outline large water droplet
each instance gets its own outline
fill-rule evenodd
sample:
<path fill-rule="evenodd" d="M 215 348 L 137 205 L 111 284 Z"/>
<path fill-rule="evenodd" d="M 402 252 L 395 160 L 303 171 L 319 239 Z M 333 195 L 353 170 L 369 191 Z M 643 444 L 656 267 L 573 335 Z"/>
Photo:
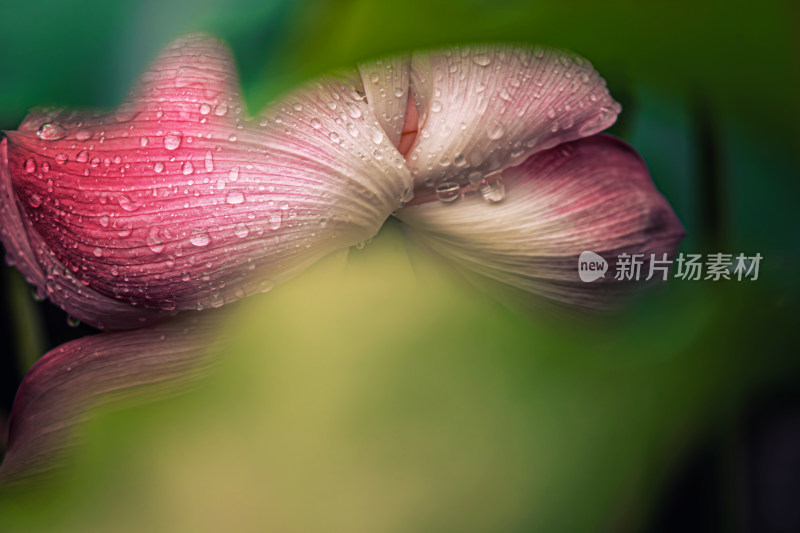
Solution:
<path fill-rule="evenodd" d="M 357 127 L 352 123 L 348 123 L 346 127 L 347 130 L 350 135 L 355 138 L 358 137 L 359 133 Z"/>
<path fill-rule="evenodd" d="M 194 168 L 191 162 L 187 161 L 182 165 L 182 173 L 185 175 L 189 175 L 193 173 L 194 169 Z"/>
<path fill-rule="evenodd" d="M 490 203 L 497 203 L 502 201 L 505 197 L 505 187 L 502 179 L 498 177 L 494 182 L 485 181 L 480 184 L 479 191 L 484 200 Z"/>
<path fill-rule="evenodd" d="M 282 221 L 282 217 L 280 213 L 271 213 L 268 217 L 268 225 L 271 230 L 276 230 L 280 228 Z"/>
<path fill-rule="evenodd" d="M 491 140 L 496 140 L 500 139 L 504 136 L 505 132 L 505 127 L 499 122 L 495 121 L 489 128 L 487 131 L 487 137 Z"/>
<path fill-rule="evenodd" d="M 209 245 L 211 241 L 210 237 L 206 230 L 202 228 L 195 228 L 192 230 L 192 234 L 189 240 L 192 245 L 199 247 L 203 247 Z"/>
<path fill-rule="evenodd" d="M 204 103 L 200 105 L 199 111 L 201 115 L 207 115 L 211 112 L 211 108 L 209 104 Z"/>
<path fill-rule="evenodd" d="M 235 227 L 234 232 L 235 235 L 240 238 L 245 238 L 249 235 L 250 231 L 248 227 L 244 224 L 240 224 Z"/>
<path fill-rule="evenodd" d="M 118 200 L 120 207 L 125 210 L 130 212 L 138 210 L 142 206 L 127 196 L 125 195 L 121 195 Z"/>
<path fill-rule="evenodd" d="M 146 243 L 150 250 L 155 253 L 161 253 L 165 249 L 166 245 L 161 235 L 161 231 L 159 227 L 155 226 L 150 229 L 147 239 L 146 237 Z"/>
<path fill-rule="evenodd" d="M 77 131 L 75 135 L 76 140 L 81 141 L 86 141 L 92 138 L 92 132 L 88 130 L 83 129 L 78 131 Z"/>
<path fill-rule="evenodd" d="M 31 158 L 25 160 L 24 165 L 24 170 L 28 173 L 32 173 L 36 172 L 37 166 L 35 160 Z"/>
<path fill-rule="evenodd" d="M 182 134 L 179 132 L 170 132 L 165 135 L 164 140 L 164 147 L 168 150 L 173 150 L 177 149 L 180 145 L 182 140 Z"/>
<path fill-rule="evenodd" d="M 227 113 L 228 109 L 228 105 L 227 104 L 223 102 L 216 106 L 215 110 L 215 114 L 218 116 L 223 116 Z"/>
<path fill-rule="evenodd" d="M 473 61 L 476 65 L 483 66 L 488 66 L 491 62 L 491 58 L 488 54 L 484 53 L 480 53 L 473 56 Z"/>
<path fill-rule="evenodd" d="M 460 195 L 460 187 L 458 183 L 452 182 L 445 182 L 438 185 L 435 190 L 437 198 L 444 203 L 449 203 L 458 199 Z"/>
<path fill-rule="evenodd" d="M 89 157 L 89 152 L 85 150 L 83 150 L 78 153 L 76 157 L 76 161 L 80 163 L 84 163 L 88 161 Z"/>
<path fill-rule="evenodd" d="M 228 204 L 235 205 L 243 203 L 245 200 L 244 194 L 240 191 L 230 191 L 226 197 L 226 201 Z"/>
<path fill-rule="evenodd" d="M 37 136 L 43 140 L 58 140 L 64 138 L 67 134 L 66 128 L 57 123 L 43 123 L 37 131 Z"/>

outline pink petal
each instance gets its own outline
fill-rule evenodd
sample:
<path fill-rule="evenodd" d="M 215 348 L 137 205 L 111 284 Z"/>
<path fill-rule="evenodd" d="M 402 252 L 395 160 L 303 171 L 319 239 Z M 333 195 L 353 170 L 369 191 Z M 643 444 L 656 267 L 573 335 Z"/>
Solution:
<path fill-rule="evenodd" d="M 420 134 L 407 159 L 418 189 L 448 182 L 480 182 L 483 178 L 512 164 L 519 164 L 533 153 L 550 148 L 558 144 L 594 134 L 606 128 L 614 122 L 621 107 L 610 96 L 603 80 L 585 59 L 556 51 L 492 45 L 457 47 L 413 56 L 411 71 L 411 88 L 418 104 L 420 119 Z"/>
<path fill-rule="evenodd" d="M 499 203 L 486 203 L 477 192 L 468 192 L 464 198 L 450 203 L 433 200 L 406 207 L 396 214 L 422 242 L 463 269 L 509 286 L 536 294 L 554 302 L 587 308 L 607 308 L 627 285 L 614 279 L 616 257 L 621 253 L 644 254 L 647 261 L 653 253 L 660 260 L 665 252 L 671 257 L 684 234 L 683 228 L 667 202 L 655 188 L 644 163 L 633 149 L 618 139 L 604 134 L 569 143 L 533 155 L 522 164 L 501 172 L 507 197 Z M 610 262 L 609 270 L 605 277 L 590 283 L 581 282 L 578 275 L 578 256 L 585 251 L 593 251 Z M 643 268 L 642 280 L 649 273 Z"/>
<path fill-rule="evenodd" d="M 360 64 L 359 69 L 364 87 L 366 97 L 381 126 L 395 146 L 399 144 L 406 114 L 409 86 L 410 57 L 404 56 L 397 56 Z"/>
<path fill-rule="evenodd" d="M 90 408 L 113 405 L 130 405 L 131 401 L 149 401 L 178 393 L 202 376 L 208 368 L 221 317 L 219 312 L 186 315 L 148 327 L 130 331 L 98 334 L 67 343 L 43 356 L 26 375 L 17 393 L 10 420 L 8 447 L 0 469 L 0 485 L 48 472 L 65 464 L 65 455 L 79 440 L 78 426 L 88 418 Z"/>
<path fill-rule="evenodd" d="M 53 299 L 81 320 L 98 326 L 131 327 L 153 312 L 121 310 L 119 304 L 167 311 L 218 306 L 270 287 L 292 276 L 334 250 L 361 242 L 375 234 L 388 215 L 410 194 L 411 177 L 403 161 L 364 100 L 358 75 L 354 70 L 347 78 L 322 78 L 274 104 L 260 119 L 245 117 L 229 51 L 215 39 L 190 34 L 172 43 L 145 73 L 127 101 L 111 114 L 48 111 L 32 113 L 16 132 L 8 132 L 7 167 L 23 220 L 16 225 L 29 226 L 30 242 L 64 267 L 72 279 L 59 285 L 66 296 Z M 42 259 L 24 262 L 27 278 L 52 297 L 43 280 L 60 268 Z M 100 304 L 76 291 L 75 280 L 113 302 Z M 14 237 L 6 237 L 8 248 L 24 249 L 17 231 Z M 111 306 L 118 317 L 113 325 L 101 317 Z M 14 210 L 5 205 L 8 216 L 16 216 Z M 15 256 L 33 255 L 16 251 Z"/>

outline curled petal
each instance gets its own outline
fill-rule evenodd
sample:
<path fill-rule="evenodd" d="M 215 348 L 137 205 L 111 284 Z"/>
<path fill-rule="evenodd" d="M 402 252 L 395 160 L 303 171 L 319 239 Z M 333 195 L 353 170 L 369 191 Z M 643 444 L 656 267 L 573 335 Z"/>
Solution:
<path fill-rule="evenodd" d="M 603 134 L 568 143 L 533 155 L 521 165 L 504 170 L 501 174 L 507 196 L 500 203 L 487 203 L 476 192 L 468 193 L 463 199 L 449 203 L 432 200 L 398 210 L 397 216 L 410 227 L 415 235 L 432 249 L 465 270 L 515 288 L 537 294 L 553 302 L 591 309 L 613 306 L 615 295 L 624 291 L 626 283 L 614 279 L 615 259 L 620 253 L 654 255 L 660 260 L 665 252 L 671 258 L 684 234 L 682 226 L 666 201 L 655 188 L 644 163 L 635 151 L 618 139 Z M 578 258 L 584 250 L 596 253 L 609 261 L 609 274 L 591 283 L 581 281 L 578 274 Z M 649 273 L 643 270 L 642 279 Z"/>
<path fill-rule="evenodd" d="M 77 293 L 74 282 L 60 286 L 69 297 L 55 301 L 76 317 L 101 327 L 133 327 L 156 310 L 164 312 L 217 306 L 272 287 L 330 252 L 363 241 L 376 233 L 387 216 L 410 195 L 412 177 L 365 100 L 358 74 L 324 78 L 293 93 L 253 120 L 244 114 L 229 51 L 218 40 L 194 34 L 177 40 L 153 63 L 124 104 L 109 114 L 40 111 L 31 114 L 17 131 L 7 133 L 7 170 L 18 210 L 11 209 L 4 198 L 3 212 L 25 219 L 17 223 L 38 234 L 29 240 L 81 285 L 112 301 L 117 317 L 113 325 L 98 319 L 98 304 Z M 27 270 L 41 270 L 27 276 L 42 292 L 51 293 L 42 282 L 60 267 L 38 258 L 27 260 Z M 11 238 L 5 236 L 7 247 L 25 248 Z M 120 311 L 119 302 L 131 311 Z"/>
<path fill-rule="evenodd" d="M 213 344 L 218 335 L 218 324 L 222 310 L 207 313 L 187 315 L 137 330 L 101 334 L 82 338 L 60 346 L 43 356 L 26 375 L 17 393 L 10 420 L 8 447 L 0 469 L 0 484 L 13 482 L 52 471 L 64 465 L 66 452 L 76 444 L 76 427 L 87 419 L 89 409 L 101 406 L 128 404 L 132 401 L 151 401 L 157 398 L 173 395 L 195 382 L 207 371 Z"/>
<path fill-rule="evenodd" d="M 358 65 L 363 83 L 366 97 L 380 124 L 394 145 L 398 147 L 402 135 L 407 106 L 409 86 L 410 56 L 397 56 Z"/>
<path fill-rule="evenodd" d="M 411 70 L 411 88 L 418 106 L 420 132 L 407 160 L 417 186 L 426 185 L 430 187 L 445 182 L 477 182 L 512 164 L 519 164 L 535 152 L 599 132 L 612 124 L 621 108 L 610 96 L 603 80 L 585 59 L 556 51 L 505 46 L 476 46 L 451 48 L 413 56 Z"/>

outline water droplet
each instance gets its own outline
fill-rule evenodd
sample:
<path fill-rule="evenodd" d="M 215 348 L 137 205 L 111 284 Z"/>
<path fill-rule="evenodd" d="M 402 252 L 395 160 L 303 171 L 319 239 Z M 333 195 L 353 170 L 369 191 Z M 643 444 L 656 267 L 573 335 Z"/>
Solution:
<path fill-rule="evenodd" d="M 488 54 L 484 53 L 479 53 L 472 57 L 473 61 L 476 65 L 483 66 L 488 66 L 491 62 L 491 58 Z"/>
<path fill-rule="evenodd" d="M 340 142 L 340 138 L 339 135 L 334 132 L 331 132 L 329 136 L 330 140 L 337 144 Z"/>
<path fill-rule="evenodd" d="M 24 164 L 24 168 L 27 173 L 32 173 L 36 172 L 37 167 L 36 163 L 34 159 L 28 158 L 30 159 L 25 160 Z"/>
<path fill-rule="evenodd" d="M 173 150 L 177 149 L 180 145 L 182 140 L 182 134 L 179 132 L 170 132 L 165 135 L 164 140 L 164 145 L 165 149 L 169 150 Z"/>
<path fill-rule="evenodd" d="M 185 175 L 189 175 L 193 173 L 194 169 L 194 168 L 191 162 L 188 161 L 182 164 L 182 173 Z"/>
<path fill-rule="evenodd" d="M 86 141 L 92 138 L 92 132 L 88 130 L 83 129 L 78 131 L 77 131 L 75 135 L 76 140 L 81 141 Z"/>
<path fill-rule="evenodd" d="M 142 206 L 137 203 L 126 195 L 121 195 L 118 201 L 121 208 L 125 210 L 130 212 L 138 210 Z"/>
<path fill-rule="evenodd" d="M 209 104 L 204 103 L 200 105 L 199 111 L 201 115 L 207 115 L 211 112 L 211 108 Z"/>
<path fill-rule="evenodd" d="M 141 147 L 145 147 L 147 146 L 149 142 L 149 138 L 145 136 L 142 136 L 140 139 L 140 145 Z"/>
<path fill-rule="evenodd" d="M 29 197 L 29 203 L 32 207 L 37 208 L 42 205 L 42 200 L 40 196 L 38 194 L 34 193 Z"/>
<path fill-rule="evenodd" d="M 192 234 L 189 240 L 192 245 L 199 247 L 203 247 L 209 245 L 211 241 L 210 237 L 206 230 L 202 228 L 195 228 L 192 230 Z"/>
<path fill-rule="evenodd" d="M 400 98 L 402 97 L 404 92 L 402 87 L 396 87 L 394 91 L 394 94 L 396 98 Z"/>
<path fill-rule="evenodd" d="M 235 134 L 231 134 L 230 136 L 229 134 L 228 140 L 232 142 L 236 142 L 238 138 Z"/>
<path fill-rule="evenodd" d="M 245 200 L 244 194 L 240 191 L 230 191 L 226 197 L 226 201 L 228 204 L 235 205 L 243 203 Z"/>
<path fill-rule="evenodd" d="M 379 144 L 383 141 L 384 137 L 383 133 L 377 129 L 374 129 L 371 135 L 371 139 L 373 143 L 378 144 Z"/>
<path fill-rule="evenodd" d="M 129 225 L 124 225 L 118 230 L 118 235 L 123 238 L 130 236 L 132 233 L 132 227 Z"/>
<path fill-rule="evenodd" d="M 64 153 L 60 153 L 55 156 L 55 161 L 59 164 L 63 164 L 68 160 L 68 156 Z"/>
<path fill-rule="evenodd" d="M 228 174 L 228 178 L 232 181 L 234 182 L 238 180 L 239 176 L 239 168 L 237 167 L 232 167 Z"/>
<path fill-rule="evenodd" d="M 259 292 L 264 293 L 266 293 L 273 289 L 275 285 L 275 281 L 268 279 L 263 279 L 259 282 L 259 286 L 258 288 Z"/>
<path fill-rule="evenodd" d="M 490 203 L 497 203 L 502 201 L 505 197 L 505 187 L 501 178 L 498 177 L 497 180 L 491 183 L 487 181 L 482 182 L 479 187 L 479 191 L 484 200 Z"/>
<path fill-rule="evenodd" d="M 215 114 L 218 116 L 223 116 L 227 113 L 228 109 L 228 105 L 226 103 L 222 103 L 218 105 L 217 105 L 215 109 Z"/>
<path fill-rule="evenodd" d="M 83 150 L 78 153 L 76 157 L 76 161 L 80 163 L 84 163 L 88 161 L 89 157 L 89 155 L 88 151 Z"/>
<path fill-rule="evenodd" d="M 156 173 L 160 173 L 164 171 L 165 166 L 163 162 L 156 162 L 154 165 L 154 170 Z"/>
<path fill-rule="evenodd" d="M 276 230 L 280 228 L 282 221 L 282 217 L 280 213 L 271 213 L 268 218 L 268 225 L 271 230 Z"/>
<path fill-rule="evenodd" d="M 347 109 L 348 114 L 353 118 L 356 119 L 362 116 L 361 110 L 356 106 L 349 106 Z"/>
<path fill-rule="evenodd" d="M 161 235 L 161 231 L 159 227 L 155 226 L 150 229 L 147 239 L 146 237 L 146 243 L 150 250 L 154 253 L 158 254 L 164 251 L 166 244 L 163 239 Z"/>
<path fill-rule="evenodd" d="M 281 202 L 280 202 L 279 206 L 281 210 L 285 211 L 289 209 L 289 205 L 288 202 L 284 201 L 283 201 Z"/>
<path fill-rule="evenodd" d="M 441 111 L 442 109 L 442 103 L 438 100 L 434 100 L 431 104 L 431 111 L 437 113 Z"/>
<path fill-rule="evenodd" d="M 437 186 L 435 190 L 437 198 L 444 203 L 449 203 L 458 199 L 460 195 L 460 187 L 458 183 L 452 182 L 443 182 Z"/>
<path fill-rule="evenodd" d="M 475 172 L 471 172 L 468 176 L 468 180 L 471 185 L 476 186 L 477 186 L 483 181 L 484 177 L 483 173 L 478 171 L 473 171 Z"/>
<path fill-rule="evenodd" d="M 204 157 L 204 167 L 206 172 L 212 172 L 214 168 L 213 157 L 213 156 L 211 151 L 207 151 Z"/>
<path fill-rule="evenodd" d="M 79 326 L 80 324 L 80 320 L 74 317 L 68 315 L 66 321 L 68 326 L 74 328 Z M 71 367 L 67 367 L 67 371 L 71 371 Z"/>
<path fill-rule="evenodd" d="M 234 232 L 235 235 L 240 238 L 245 238 L 249 235 L 250 231 L 248 227 L 244 224 L 240 224 L 235 227 Z"/>
<path fill-rule="evenodd" d="M 581 126 L 579 130 L 579 135 L 584 136 L 592 135 L 603 130 L 612 124 L 615 120 L 617 115 L 617 111 L 608 107 L 602 107 L 598 115 L 593 119 Z"/>
<path fill-rule="evenodd" d="M 318 119 L 314 118 L 312 120 L 311 118 L 310 124 L 313 128 L 318 129 L 320 129 L 322 125 L 320 121 Z"/>
<path fill-rule="evenodd" d="M 99 224 L 104 228 L 109 226 L 109 224 L 110 220 L 108 216 L 102 215 L 104 216 L 99 217 Z"/>
<path fill-rule="evenodd" d="M 503 137 L 505 133 L 505 127 L 499 122 L 495 121 L 490 127 L 487 131 L 487 137 L 491 140 L 497 140 Z"/>
<path fill-rule="evenodd" d="M 366 245 L 365 241 L 358 242 L 355 246 L 356 249 L 360 250 L 364 249 L 364 248 Z"/>
<path fill-rule="evenodd" d="M 96 257 L 102 257 L 103 253 L 103 252 L 102 248 L 98 247 L 95 247 L 93 251 L 93 255 Z"/>
<path fill-rule="evenodd" d="M 348 123 L 346 127 L 347 130 L 350 135 L 355 138 L 358 137 L 359 133 L 357 128 L 356 127 L 353 123 Z"/>
<path fill-rule="evenodd" d="M 37 136 L 43 140 L 58 140 L 64 138 L 67 134 L 66 129 L 57 123 L 43 123 L 37 131 Z"/>
<path fill-rule="evenodd" d="M 225 301 L 224 296 L 220 293 L 216 293 L 211 296 L 209 303 L 212 308 L 218 308 L 224 305 Z"/>
<path fill-rule="evenodd" d="M 555 118 L 556 114 L 556 110 L 553 108 L 549 108 L 546 113 L 547 117 L 551 119 Z"/>
<path fill-rule="evenodd" d="M 91 159 L 90 164 L 91 167 L 95 168 L 100 165 L 101 160 L 100 159 L 99 157 L 95 157 Z"/>

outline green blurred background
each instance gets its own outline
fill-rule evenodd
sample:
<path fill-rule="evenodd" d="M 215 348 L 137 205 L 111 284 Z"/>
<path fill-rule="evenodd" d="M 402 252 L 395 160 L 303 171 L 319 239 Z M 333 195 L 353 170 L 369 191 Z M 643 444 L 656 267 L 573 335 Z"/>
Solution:
<path fill-rule="evenodd" d="M 335 257 L 268 294 L 251 300 L 223 328 L 233 336 L 223 368 L 195 393 L 178 399 L 104 414 L 87 427 L 89 445 L 78 453 L 73 474 L 60 482 L 0 495 L 0 525 L 11 531 L 208 530 L 357 531 L 800 531 L 800 359 L 796 345 L 800 267 L 800 219 L 797 215 L 800 100 L 800 12 L 795 2 L 663 2 L 409 1 L 393 4 L 362 1 L 5 1 L 0 8 L 0 129 L 14 129 L 31 106 L 111 107 L 117 104 L 156 52 L 181 32 L 200 30 L 222 37 L 233 47 L 250 113 L 312 76 L 385 53 L 474 41 L 511 41 L 565 47 L 590 59 L 624 109 L 611 131 L 637 147 L 688 231 L 681 251 L 762 254 L 759 281 L 679 282 L 645 293 L 624 312 L 600 319 L 514 313 L 465 283 L 445 265 L 417 250 L 392 220 L 368 247 Z M 3 341 L 11 347 L 0 364 L 0 423 L 7 416 L 18 380 L 37 357 L 66 340 L 92 332 L 89 327 L 66 328 L 65 315 L 45 302 L 36 303 L 14 269 L 3 267 Z"/>

